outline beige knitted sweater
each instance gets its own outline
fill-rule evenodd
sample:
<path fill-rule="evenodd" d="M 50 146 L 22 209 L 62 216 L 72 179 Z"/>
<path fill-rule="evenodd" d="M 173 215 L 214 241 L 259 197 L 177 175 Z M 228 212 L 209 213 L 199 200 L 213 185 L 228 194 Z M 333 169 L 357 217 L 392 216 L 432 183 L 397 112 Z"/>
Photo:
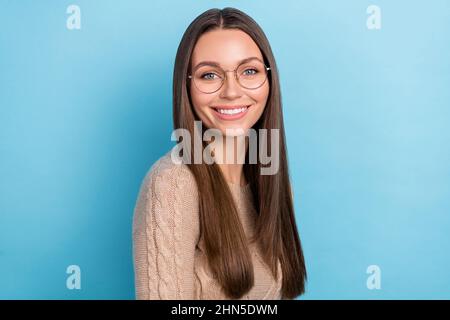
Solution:
<path fill-rule="evenodd" d="M 223 293 L 220 285 L 212 276 L 205 254 L 203 238 L 199 231 L 198 191 L 194 177 L 187 166 L 183 164 L 179 165 L 173 163 L 169 151 L 151 167 L 143 180 L 134 210 L 133 227 L 133 251 L 136 299 L 160 299 L 221 300 L 229 298 Z M 282 276 L 275 280 L 266 264 L 262 260 L 258 247 L 249 241 L 249 246 L 253 261 L 254 275 L 254 285 L 248 294 L 244 295 L 241 299 L 281 299 L 281 292 Z M 253 234 L 256 216 L 249 185 L 241 186 L 229 183 L 230 190 L 236 203 L 241 221 L 248 238 Z M 278 268 L 278 275 L 282 274 L 280 262 Z"/>

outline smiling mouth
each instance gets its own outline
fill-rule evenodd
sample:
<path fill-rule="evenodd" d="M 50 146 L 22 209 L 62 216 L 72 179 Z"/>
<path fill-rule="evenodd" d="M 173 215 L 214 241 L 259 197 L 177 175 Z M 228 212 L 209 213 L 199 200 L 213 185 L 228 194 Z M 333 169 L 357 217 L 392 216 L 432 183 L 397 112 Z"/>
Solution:
<path fill-rule="evenodd" d="M 250 105 L 245 106 L 227 107 L 216 106 L 218 107 L 212 107 L 215 111 L 223 115 L 235 115 L 246 112 Z"/>

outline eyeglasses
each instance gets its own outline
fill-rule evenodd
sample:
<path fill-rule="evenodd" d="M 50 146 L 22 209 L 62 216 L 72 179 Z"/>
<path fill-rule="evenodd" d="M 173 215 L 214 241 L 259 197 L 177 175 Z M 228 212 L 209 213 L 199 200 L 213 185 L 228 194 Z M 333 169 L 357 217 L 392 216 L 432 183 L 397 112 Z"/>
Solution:
<path fill-rule="evenodd" d="M 193 70 L 192 74 L 188 75 L 189 79 L 193 80 L 194 84 L 198 90 L 204 93 L 213 93 L 219 90 L 222 86 L 226 78 L 226 72 L 234 72 L 235 78 L 240 86 L 246 89 L 256 89 L 262 86 L 265 82 L 267 78 L 267 74 L 270 69 L 263 62 L 256 58 L 241 63 L 236 69 L 228 71 L 223 70 L 220 66 L 211 64 L 201 64 Z"/>

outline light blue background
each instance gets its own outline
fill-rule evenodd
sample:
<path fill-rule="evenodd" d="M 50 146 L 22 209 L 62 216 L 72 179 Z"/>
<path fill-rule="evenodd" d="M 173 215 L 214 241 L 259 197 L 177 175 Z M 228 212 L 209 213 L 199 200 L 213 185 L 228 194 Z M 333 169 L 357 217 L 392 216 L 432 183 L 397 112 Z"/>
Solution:
<path fill-rule="evenodd" d="M 259 22 L 270 40 L 280 71 L 291 175 L 294 187 L 296 214 L 310 277 L 304 299 L 383 299 L 450 298 L 450 12 L 450 2 L 444 0 L 422 1 L 199 1 L 1 1 L 0 14 L 0 298 L 73 299 L 134 299 L 131 241 L 132 213 L 141 181 L 151 165 L 173 145 L 170 139 L 172 128 L 171 84 L 175 53 L 184 30 L 198 14 L 212 7 L 234 6 L 246 12 Z M 81 266 L 81 290 L 67 290 L 66 285 L 66 267 L 72 264 Z M 381 7 L 382 30 L 368 30 L 366 9 L 371 3 Z M 71 3 L 81 7 L 81 30 L 68 30 L 66 9 Z M 381 268 L 381 290 L 368 290 L 366 268 L 373 263 Z"/>

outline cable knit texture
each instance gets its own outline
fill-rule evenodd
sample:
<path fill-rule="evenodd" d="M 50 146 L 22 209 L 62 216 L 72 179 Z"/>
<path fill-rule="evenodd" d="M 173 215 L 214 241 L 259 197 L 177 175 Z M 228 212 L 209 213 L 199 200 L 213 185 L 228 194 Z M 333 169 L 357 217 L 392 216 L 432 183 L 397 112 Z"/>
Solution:
<path fill-rule="evenodd" d="M 142 183 L 134 210 L 133 227 L 133 252 L 136 295 L 136 299 L 213 300 L 228 299 L 218 282 L 214 278 L 208 265 L 203 238 L 200 233 L 198 195 L 198 191 L 194 176 L 186 165 L 173 163 L 169 151 L 154 164 L 147 173 Z M 253 265 L 255 282 L 248 294 L 244 295 L 241 299 L 281 299 L 282 276 L 275 280 L 268 267 L 263 261 L 257 246 L 249 242 Z M 229 183 L 229 187 L 235 201 L 243 227 L 248 238 L 253 235 L 256 218 L 250 186 L 241 186 Z M 281 275 L 281 266 L 279 262 L 277 272 Z"/>

